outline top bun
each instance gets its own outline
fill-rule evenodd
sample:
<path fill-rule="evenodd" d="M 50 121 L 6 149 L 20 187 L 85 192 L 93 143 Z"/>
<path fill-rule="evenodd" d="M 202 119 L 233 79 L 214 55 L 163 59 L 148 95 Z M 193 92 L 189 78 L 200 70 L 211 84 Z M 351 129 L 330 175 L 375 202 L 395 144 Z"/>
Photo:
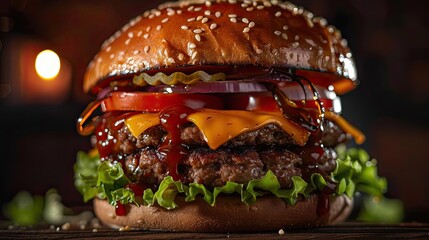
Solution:
<path fill-rule="evenodd" d="M 101 49 L 89 65 L 84 80 L 84 91 L 88 92 L 101 81 L 107 78 L 115 76 L 134 75 L 148 70 L 170 68 L 178 68 L 194 65 L 232 65 L 291 68 L 301 70 L 311 70 L 310 74 L 327 73 L 340 80 L 346 79 L 356 80 L 356 73 L 354 63 L 346 40 L 342 38 L 340 32 L 332 26 L 328 26 L 324 18 L 316 17 L 311 13 L 288 2 L 262 0 L 258 1 L 242 0 L 193 0 L 166 3 L 135 18 L 118 31 L 102 45 Z"/>

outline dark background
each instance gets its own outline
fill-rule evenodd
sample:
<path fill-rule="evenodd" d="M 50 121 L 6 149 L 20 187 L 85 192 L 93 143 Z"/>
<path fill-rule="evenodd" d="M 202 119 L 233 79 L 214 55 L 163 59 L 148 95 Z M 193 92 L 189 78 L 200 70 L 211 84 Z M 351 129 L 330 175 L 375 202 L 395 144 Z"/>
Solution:
<path fill-rule="evenodd" d="M 82 205 L 81 197 L 74 188 L 72 168 L 77 150 L 86 150 L 90 148 L 89 139 L 78 135 L 75 129 L 75 119 L 91 99 L 82 93 L 82 79 L 87 65 L 104 41 L 133 17 L 163 1 L 113 0 L 65 0 L 61 1 L 43 0 L 6 0 L 0 2 L 0 90 L 4 92 L 11 86 L 11 93 L 0 99 L 0 205 L 8 201 L 20 190 L 27 190 L 34 194 L 44 194 L 48 188 L 57 188 L 67 206 Z M 326 17 L 329 23 L 340 29 L 347 40 L 356 60 L 360 84 L 358 88 L 342 97 L 343 115 L 366 133 L 368 140 L 363 146 L 379 161 L 380 173 L 389 179 L 388 197 L 401 198 L 406 210 L 406 221 L 429 221 L 429 182 L 428 178 L 429 160 L 428 154 L 429 148 L 429 59 L 429 22 L 427 18 L 427 7 L 422 0 L 375 0 L 318 0 L 294 2 L 318 15 Z M 54 80 L 63 87 L 60 92 L 51 90 L 45 92 L 29 87 L 30 82 L 38 79 L 25 74 L 27 69 L 34 68 L 33 58 L 24 58 L 30 53 L 49 48 L 57 52 L 71 71 L 71 75 Z"/>

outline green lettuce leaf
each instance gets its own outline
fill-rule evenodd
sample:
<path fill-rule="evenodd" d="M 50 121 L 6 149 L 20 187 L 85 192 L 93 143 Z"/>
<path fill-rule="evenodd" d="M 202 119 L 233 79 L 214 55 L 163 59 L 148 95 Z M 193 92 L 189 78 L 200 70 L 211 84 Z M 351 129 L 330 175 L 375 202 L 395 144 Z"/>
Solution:
<path fill-rule="evenodd" d="M 292 187 L 288 189 L 282 189 L 278 179 L 272 171 L 268 171 L 263 178 L 252 180 L 246 185 L 228 181 L 224 186 L 207 189 L 204 185 L 197 183 L 185 184 L 179 181 L 174 181 L 170 175 L 164 178 L 155 192 L 151 189 L 146 189 L 143 194 L 141 204 L 146 205 L 152 205 L 157 204 L 167 209 L 173 209 L 179 206 L 174 201 L 178 194 L 184 197 L 187 202 L 193 201 L 200 195 L 209 205 L 215 206 L 217 197 L 221 194 L 237 195 L 245 204 L 252 204 L 256 202 L 258 197 L 270 194 L 282 199 L 293 206 L 301 196 L 307 198 L 311 193 L 322 190 L 328 184 L 322 175 L 316 173 L 312 174 L 309 183 L 297 175 L 292 178 Z M 85 202 L 95 197 L 106 199 L 114 206 L 119 202 L 123 204 L 131 203 L 138 204 L 132 191 L 125 186 L 131 182 L 125 175 L 119 163 L 100 162 L 98 156 L 89 155 L 79 151 L 75 167 L 75 186 L 83 196 Z M 387 184 L 386 179 L 377 176 L 376 160 L 370 158 L 365 150 L 353 148 L 347 150 L 343 147 L 337 148 L 338 156 L 336 169 L 331 174 L 331 179 L 337 183 L 335 195 L 345 194 L 351 198 L 357 190 L 375 196 L 382 196 L 386 190 Z"/>
<path fill-rule="evenodd" d="M 81 193 L 85 202 L 96 197 L 103 199 L 107 198 L 111 205 L 116 205 L 118 201 L 124 204 L 129 203 L 136 203 L 134 194 L 131 190 L 124 188 L 130 181 L 124 173 L 120 163 L 111 163 L 107 161 L 101 162 L 98 155 L 87 154 L 84 152 L 78 152 L 76 162 L 74 166 L 75 186 L 77 190 Z"/>
<path fill-rule="evenodd" d="M 12 220 L 16 225 L 24 226 L 33 225 L 37 223 L 43 218 L 44 200 L 42 196 L 33 196 L 29 193 L 25 191 L 21 191 L 13 198 L 11 202 L 3 206 L 3 212 L 6 217 Z"/>

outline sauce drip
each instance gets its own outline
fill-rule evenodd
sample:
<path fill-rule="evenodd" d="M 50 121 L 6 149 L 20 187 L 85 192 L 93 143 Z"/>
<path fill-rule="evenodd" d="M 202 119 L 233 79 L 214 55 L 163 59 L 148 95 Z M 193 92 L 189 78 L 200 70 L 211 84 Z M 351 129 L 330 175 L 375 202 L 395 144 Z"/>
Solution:
<path fill-rule="evenodd" d="M 323 130 L 324 132 L 323 125 L 325 109 L 317 91 L 310 81 L 304 78 L 304 79 L 309 85 L 313 93 L 313 98 L 316 102 L 318 107 L 316 111 L 308 109 L 297 108 L 293 106 L 288 98 L 275 83 L 265 83 L 266 87 L 270 90 L 279 107 L 282 111 L 285 117 L 299 124 L 311 132 L 311 134 L 305 146 L 293 149 L 293 151 L 301 157 L 302 161 L 302 167 L 301 167 L 303 179 L 309 182 L 313 173 L 319 173 L 324 178 L 328 185 L 320 192 L 317 208 L 317 215 L 320 217 L 328 213 L 330 209 L 329 195 L 333 194 L 337 185 L 336 183 L 332 181 L 328 173 L 319 168 L 319 164 L 324 162 L 325 149 L 322 142 Z M 291 75 L 290 77 L 293 81 L 297 81 L 304 88 L 300 77 Z"/>
<path fill-rule="evenodd" d="M 161 126 L 166 130 L 167 134 L 166 138 L 158 149 L 158 156 L 160 160 L 166 164 L 169 172 L 169 175 L 173 177 L 174 180 L 179 180 L 182 178 L 178 170 L 178 166 L 187 153 L 187 149 L 182 145 L 181 140 L 181 128 L 184 124 L 188 122 L 187 117 L 196 111 L 186 106 L 176 106 L 165 109 L 160 115 Z"/>
<path fill-rule="evenodd" d="M 117 203 L 115 208 L 115 212 L 117 216 L 125 216 L 126 214 L 126 210 L 124 205 L 119 201 L 115 202 Z"/>
<path fill-rule="evenodd" d="M 117 154 L 119 151 L 119 145 L 117 139 L 117 132 L 123 127 L 124 123 L 124 119 L 125 119 L 137 113 L 132 112 L 124 113 L 114 112 L 107 112 L 99 118 L 95 133 L 96 139 L 96 144 L 101 160 L 103 160 L 107 157 L 113 154 Z M 119 160 L 122 156 L 118 156 Z"/>
<path fill-rule="evenodd" d="M 144 192 L 147 187 L 140 183 L 130 183 L 125 186 L 126 189 L 130 189 L 135 195 L 136 196 L 143 196 Z"/>

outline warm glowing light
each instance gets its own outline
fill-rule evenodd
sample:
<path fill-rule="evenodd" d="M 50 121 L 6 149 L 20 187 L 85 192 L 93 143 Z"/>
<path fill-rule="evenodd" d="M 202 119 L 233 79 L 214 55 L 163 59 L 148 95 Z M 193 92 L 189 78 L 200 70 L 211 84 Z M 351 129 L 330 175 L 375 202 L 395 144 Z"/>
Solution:
<path fill-rule="evenodd" d="M 35 68 L 37 73 L 42 79 L 47 80 L 51 80 L 57 76 L 60 70 L 61 65 L 59 57 L 54 51 L 50 50 L 44 50 L 37 55 L 35 63 Z"/>

